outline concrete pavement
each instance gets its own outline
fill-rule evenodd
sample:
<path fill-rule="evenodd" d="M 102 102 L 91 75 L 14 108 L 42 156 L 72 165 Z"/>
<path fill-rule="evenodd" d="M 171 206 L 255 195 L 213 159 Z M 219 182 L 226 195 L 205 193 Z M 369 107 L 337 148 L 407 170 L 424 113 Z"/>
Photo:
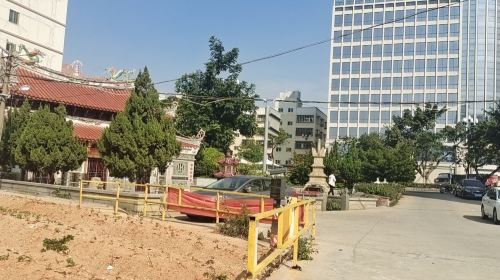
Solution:
<path fill-rule="evenodd" d="M 372 279 L 377 280 L 410 279 L 500 279 L 500 226 L 493 225 L 491 221 L 483 221 L 480 217 L 480 201 L 463 200 L 447 194 L 431 193 L 410 193 L 405 195 L 396 207 L 343 212 L 317 212 L 318 234 L 316 241 L 319 252 L 313 256 L 314 260 L 300 262 L 303 271 L 291 270 L 284 265 L 269 278 L 274 280 L 313 279 Z"/>

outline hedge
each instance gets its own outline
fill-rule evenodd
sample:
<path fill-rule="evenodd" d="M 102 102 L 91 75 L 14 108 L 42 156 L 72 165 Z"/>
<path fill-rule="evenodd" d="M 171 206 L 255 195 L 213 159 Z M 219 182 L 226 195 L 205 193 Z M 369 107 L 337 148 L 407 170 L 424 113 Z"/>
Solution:
<path fill-rule="evenodd" d="M 355 185 L 356 191 L 371 194 L 387 197 L 391 200 L 391 205 L 395 205 L 403 193 L 405 189 L 405 185 L 401 184 L 393 183 L 382 184 L 366 183 L 359 183 Z"/>

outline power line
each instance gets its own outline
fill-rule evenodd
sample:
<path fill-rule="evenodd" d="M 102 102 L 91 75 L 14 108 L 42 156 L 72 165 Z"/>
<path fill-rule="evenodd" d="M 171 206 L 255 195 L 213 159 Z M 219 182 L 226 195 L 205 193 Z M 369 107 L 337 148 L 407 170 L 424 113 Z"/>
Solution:
<path fill-rule="evenodd" d="M 466 2 L 470 0 L 461 0 L 453 2 L 446 5 L 436 7 L 421 11 L 411 15 L 406 16 L 396 19 L 373 25 L 365 28 L 354 30 L 353 32 L 340 35 L 336 37 L 333 37 L 304 45 L 291 49 L 280 52 L 266 56 L 250 60 L 240 63 L 240 65 L 245 65 L 253 63 L 271 59 L 291 53 L 293 53 L 305 49 L 320 45 L 348 36 L 378 27 L 383 26 L 387 24 L 395 23 L 406 19 L 414 17 L 420 14 L 428 13 L 431 11 L 438 10 L 442 8 L 450 7 L 460 5 L 460 3 Z M 181 78 L 176 78 L 174 79 L 166 80 L 153 83 L 154 84 L 160 84 L 174 82 Z"/>

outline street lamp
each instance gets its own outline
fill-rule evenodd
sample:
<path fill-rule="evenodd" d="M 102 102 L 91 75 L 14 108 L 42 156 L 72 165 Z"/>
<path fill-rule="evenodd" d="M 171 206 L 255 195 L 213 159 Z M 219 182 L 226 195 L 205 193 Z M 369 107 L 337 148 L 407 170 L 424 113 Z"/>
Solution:
<path fill-rule="evenodd" d="M 468 147 L 468 139 L 470 136 L 469 134 L 472 132 L 474 125 L 478 123 L 478 119 L 469 115 L 468 116 L 463 118 L 462 121 L 462 122 L 465 126 L 465 145 L 467 149 Z M 468 163 L 466 163 L 466 175 L 468 179 L 468 177 L 470 172 L 470 168 Z"/>

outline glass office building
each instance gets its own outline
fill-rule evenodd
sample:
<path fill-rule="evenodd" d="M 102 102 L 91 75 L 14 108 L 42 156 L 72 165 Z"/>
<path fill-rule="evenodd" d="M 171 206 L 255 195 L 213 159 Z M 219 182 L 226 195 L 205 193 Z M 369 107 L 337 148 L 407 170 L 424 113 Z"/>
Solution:
<path fill-rule="evenodd" d="M 496 50 L 497 41 L 495 36 L 500 35 L 500 29 L 496 28 L 497 20 L 496 13 L 497 5 L 495 1 L 459 0 L 423 1 L 335 0 L 333 6 L 332 29 L 332 44 L 330 60 L 330 80 L 328 126 L 328 136 L 330 140 L 346 136 L 358 137 L 363 133 L 383 132 L 386 126 L 390 124 L 394 115 L 400 116 L 405 109 L 411 109 L 428 102 L 437 103 L 441 106 L 447 106 L 448 110 L 437 122 L 437 129 L 454 124 L 465 116 L 481 116 L 487 106 L 492 106 L 496 90 L 500 95 L 500 83 L 496 83 L 496 63 L 496 56 L 500 55 Z M 468 103 L 462 101 L 482 101 Z"/>

